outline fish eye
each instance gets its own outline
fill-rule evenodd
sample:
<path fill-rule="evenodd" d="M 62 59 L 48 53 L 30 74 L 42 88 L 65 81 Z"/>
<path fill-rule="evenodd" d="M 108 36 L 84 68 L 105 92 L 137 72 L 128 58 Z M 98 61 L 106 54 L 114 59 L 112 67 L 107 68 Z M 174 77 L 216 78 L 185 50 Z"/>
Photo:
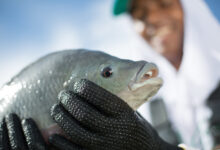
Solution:
<path fill-rule="evenodd" d="M 108 78 L 108 77 L 112 76 L 113 72 L 111 67 L 106 67 L 102 70 L 101 74 L 103 77 Z"/>

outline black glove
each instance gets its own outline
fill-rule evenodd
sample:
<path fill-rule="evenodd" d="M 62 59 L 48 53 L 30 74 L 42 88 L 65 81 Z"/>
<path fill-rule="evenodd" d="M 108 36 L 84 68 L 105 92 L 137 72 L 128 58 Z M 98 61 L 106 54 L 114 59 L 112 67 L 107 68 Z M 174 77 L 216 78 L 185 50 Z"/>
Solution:
<path fill-rule="evenodd" d="M 0 122 L 0 150 L 44 150 L 48 149 L 38 128 L 35 123 L 32 119 L 24 119 L 21 124 L 21 122 L 19 118 L 16 114 L 10 114 L 4 118 L 2 122 Z"/>
<path fill-rule="evenodd" d="M 178 150 L 182 150 L 176 146 L 171 145 L 163 141 L 149 123 L 144 119 L 137 113 L 132 110 L 126 103 L 116 96 L 110 93 L 104 89 L 91 82 L 87 80 L 82 80 L 75 83 L 73 91 L 63 91 L 59 94 L 60 104 L 57 104 L 52 107 L 51 114 L 53 118 L 64 131 L 72 141 L 71 143 L 63 138 L 60 147 L 59 143 L 58 135 L 50 137 L 50 143 L 62 148 L 63 145 L 75 146 L 79 148 L 77 149 L 83 148 L 91 150 Z"/>

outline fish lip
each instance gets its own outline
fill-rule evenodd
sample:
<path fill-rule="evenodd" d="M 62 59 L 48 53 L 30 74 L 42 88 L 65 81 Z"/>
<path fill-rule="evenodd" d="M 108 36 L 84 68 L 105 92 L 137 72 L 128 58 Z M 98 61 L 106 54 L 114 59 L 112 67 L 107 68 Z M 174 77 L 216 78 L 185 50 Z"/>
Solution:
<path fill-rule="evenodd" d="M 137 80 L 139 74 L 147 63 L 145 62 L 139 69 L 137 72 L 133 81 L 134 83 L 138 81 Z"/>
<path fill-rule="evenodd" d="M 161 87 L 163 84 L 163 79 L 160 77 L 153 77 L 155 78 L 151 78 L 143 82 L 137 83 L 139 82 L 136 83 L 134 82 L 128 85 L 128 89 L 131 91 L 134 91 L 138 89 L 143 86 L 148 85 L 146 84 L 151 84 L 156 87 L 156 86 Z"/>
<path fill-rule="evenodd" d="M 130 80 L 132 81 L 128 84 L 128 88 L 131 92 L 132 90 L 132 85 L 136 84 L 134 83 L 137 82 L 137 78 L 139 74 L 146 64 L 145 62 L 139 69 L 136 73 L 133 79 Z"/>
<path fill-rule="evenodd" d="M 145 65 L 149 63 L 149 64 L 153 64 L 149 62 L 144 62 L 139 69 L 135 75 L 133 79 L 131 79 L 131 81 L 128 85 L 128 89 L 131 91 L 135 90 L 133 88 L 133 87 L 135 84 L 139 85 L 137 84 L 142 84 L 146 83 L 146 84 L 152 81 L 152 80 L 156 80 L 156 79 L 160 80 L 158 84 L 158 86 L 162 86 L 163 82 L 162 78 L 158 77 L 158 74 L 157 76 L 146 80 L 147 81 L 142 82 L 138 82 L 138 77 L 141 72 L 145 66 Z M 157 69 L 158 72 L 158 69 L 158 68 L 153 66 L 152 68 L 153 68 Z M 155 65 L 154 63 L 153 65 Z"/>
<path fill-rule="evenodd" d="M 139 74 L 144 67 L 147 63 L 146 62 L 144 63 L 143 64 L 136 73 L 133 79 L 131 79 L 131 81 L 128 85 L 129 90 L 131 90 L 131 86 L 137 82 L 137 79 Z"/>

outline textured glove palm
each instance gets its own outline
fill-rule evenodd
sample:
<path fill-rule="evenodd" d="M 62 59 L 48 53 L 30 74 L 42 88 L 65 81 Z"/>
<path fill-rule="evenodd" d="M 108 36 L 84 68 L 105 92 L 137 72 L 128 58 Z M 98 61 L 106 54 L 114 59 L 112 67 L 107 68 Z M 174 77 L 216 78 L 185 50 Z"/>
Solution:
<path fill-rule="evenodd" d="M 54 119 L 64 131 L 68 135 L 72 142 L 72 146 L 79 145 L 78 149 L 103 150 L 144 150 L 181 149 L 177 147 L 164 142 L 158 135 L 148 122 L 142 118 L 139 114 L 135 112 L 123 101 L 121 99 L 102 88 L 87 80 L 82 80 L 75 83 L 73 91 L 63 91 L 59 94 L 60 104 L 54 105 L 51 111 L 51 114 Z M 50 138 L 50 142 L 58 147 L 59 147 L 59 139 L 56 134 Z M 69 143 L 65 144 L 68 145 Z"/>

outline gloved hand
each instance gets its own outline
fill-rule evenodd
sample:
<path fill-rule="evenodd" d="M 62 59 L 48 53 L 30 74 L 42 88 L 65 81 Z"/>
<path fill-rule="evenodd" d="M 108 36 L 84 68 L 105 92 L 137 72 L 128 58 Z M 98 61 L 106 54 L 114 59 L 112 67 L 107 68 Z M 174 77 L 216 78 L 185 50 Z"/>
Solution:
<path fill-rule="evenodd" d="M 62 91 L 59 95 L 60 103 L 53 106 L 51 110 L 51 114 L 53 118 L 64 131 L 68 136 L 72 142 L 71 142 L 64 138 L 56 135 L 50 137 L 50 143 L 57 147 L 65 149 L 64 146 L 71 148 L 72 145 L 76 149 L 103 150 L 177 150 L 181 150 L 181 148 L 169 144 L 162 140 L 158 135 L 151 125 L 136 112 L 131 109 L 126 103 L 116 96 L 107 91 L 106 90 L 87 80 L 82 80 L 75 83 L 73 91 Z"/>
<path fill-rule="evenodd" d="M 2 122 L 0 122 L 0 150 L 45 150 L 48 148 L 47 147 L 39 130 L 35 123 L 32 119 L 26 119 L 22 120 L 22 124 L 19 118 L 16 114 L 10 114 L 4 118 Z"/>

